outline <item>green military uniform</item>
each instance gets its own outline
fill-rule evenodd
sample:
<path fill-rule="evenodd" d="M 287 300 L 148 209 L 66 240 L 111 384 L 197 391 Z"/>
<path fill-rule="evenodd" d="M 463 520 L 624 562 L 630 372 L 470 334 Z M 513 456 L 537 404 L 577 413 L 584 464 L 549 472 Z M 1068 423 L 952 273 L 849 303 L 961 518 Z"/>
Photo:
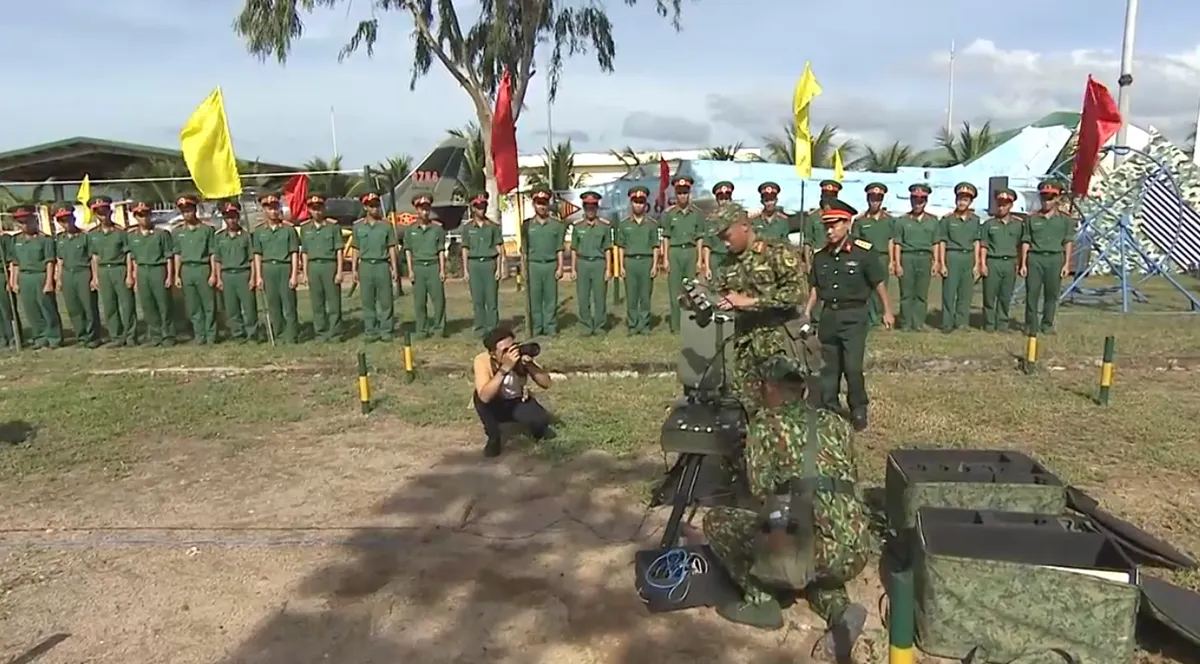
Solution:
<path fill-rule="evenodd" d="M 0 347 L 7 349 L 16 348 L 17 340 L 15 333 L 14 320 L 13 295 L 8 286 L 8 269 L 13 250 L 13 237 L 7 234 L 0 234 L 0 265 L 4 272 L 4 285 L 3 292 L 0 296 L 0 333 Z"/>
<path fill-rule="evenodd" d="M 847 400 L 857 429 L 866 427 L 866 412 L 869 402 L 863 371 L 868 326 L 867 305 L 873 291 L 883 282 L 887 272 L 872 244 L 863 240 L 852 240 L 848 238 L 839 246 L 827 245 L 814 254 L 809 281 L 824 305 L 824 314 L 818 324 L 818 337 L 821 343 L 824 363 L 821 373 L 821 401 L 828 410 L 839 409 L 840 384 L 844 376 L 847 388 Z M 851 220 L 855 212 L 851 207 L 837 200 L 823 215 L 828 224 Z"/>
<path fill-rule="evenodd" d="M 154 345 L 174 345 L 176 333 L 170 291 L 166 281 L 168 274 L 168 262 L 172 261 L 175 253 L 173 237 L 167 230 L 139 227 L 128 231 L 127 238 L 130 255 L 135 265 L 137 294 L 150 343 Z"/>
<path fill-rule="evenodd" d="M 884 281 L 885 289 L 890 287 L 890 276 L 887 268 L 890 264 L 890 250 L 893 240 L 895 219 L 881 207 L 877 212 L 873 213 L 869 210 L 855 219 L 851 233 L 851 240 L 862 240 L 870 244 L 880 263 L 884 268 Z M 871 327 L 879 326 L 884 309 L 881 299 L 877 293 L 872 293 L 868 303 L 868 320 Z M 870 183 L 865 188 L 868 202 L 882 201 L 889 189 L 883 183 Z"/>
<path fill-rule="evenodd" d="M 784 242 L 788 241 L 790 231 L 789 216 L 777 207 L 773 207 L 768 213 L 766 209 L 767 205 L 776 201 L 780 190 L 779 185 L 773 182 L 764 182 L 757 188 L 764 206 L 764 211 L 754 218 L 753 226 L 759 238 Z"/>
<path fill-rule="evenodd" d="M 296 231 L 292 226 L 282 223 L 272 226 L 268 223 L 253 232 L 254 253 L 261 259 L 261 278 L 265 295 L 268 321 L 274 338 L 284 343 L 297 343 L 298 337 L 297 294 L 291 282 L 293 266 L 292 261 L 299 251 L 299 241 Z"/>
<path fill-rule="evenodd" d="M 253 270 L 254 243 L 250 232 L 238 226 L 236 230 L 230 229 L 230 218 L 239 220 L 241 207 L 237 202 L 224 205 L 225 227 L 215 235 L 215 258 L 219 269 L 221 290 L 227 326 L 232 339 L 241 342 L 257 339 L 258 321 L 257 302 L 253 292 L 251 279 Z"/>
<path fill-rule="evenodd" d="M 1075 239 L 1076 229 L 1072 219 L 1055 211 L 1031 213 L 1025 220 L 1021 243 L 1028 246 L 1026 262 L 1026 292 L 1025 321 L 1026 329 L 1044 332 L 1052 332 L 1060 294 L 1063 268 L 1065 264 L 1067 247 Z M 1052 196 L 1061 195 L 1062 187 L 1055 182 L 1046 181 L 1039 185 L 1039 193 Z M 1039 304 L 1041 311 L 1039 323 Z"/>
<path fill-rule="evenodd" d="M 822 220 L 821 212 L 829 205 L 831 201 L 836 200 L 843 187 L 840 182 L 833 180 L 824 180 L 819 183 L 820 191 L 820 199 L 817 208 L 805 212 L 802 221 L 803 232 L 802 237 L 802 244 L 809 248 L 809 255 L 817 249 L 825 245 L 826 241 L 825 227 Z"/>
<path fill-rule="evenodd" d="M 656 263 L 659 244 L 659 225 L 647 215 L 637 218 L 631 215 L 619 222 L 616 228 L 616 245 L 622 252 L 621 264 L 624 270 L 627 312 L 627 327 L 630 335 L 648 334 L 651 328 L 651 302 L 654 278 L 657 272 Z M 649 191 L 643 187 L 634 187 L 629 194 L 631 201 L 645 206 Z"/>
<path fill-rule="evenodd" d="M 212 264 L 215 251 L 215 228 L 196 219 L 194 223 L 184 223 L 175 233 L 175 253 L 178 258 L 179 278 L 195 341 L 200 344 L 216 343 L 216 295 L 212 270 Z M 183 196 L 177 202 L 177 206 L 181 211 L 190 208 L 194 210 L 199 203 L 195 196 Z"/>
<path fill-rule="evenodd" d="M 18 293 L 23 315 L 30 329 L 29 341 L 36 348 L 56 348 L 62 345 L 62 328 L 56 298 L 54 292 L 45 292 L 46 283 L 53 280 L 47 276 L 47 270 L 57 259 L 55 239 L 37 230 L 35 211 L 32 206 L 21 206 L 13 212 L 14 219 L 25 226 L 25 230 L 13 238 L 10 262 L 18 272 L 17 277 Z"/>
<path fill-rule="evenodd" d="M 685 278 L 694 279 L 696 275 L 697 259 L 697 243 L 702 237 L 705 221 L 703 213 L 689 201 L 687 205 L 681 206 L 677 203 L 665 211 L 661 217 L 661 232 L 667 243 L 668 287 L 670 307 L 670 316 L 669 323 L 671 331 L 676 333 L 680 330 L 681 312 L 679 298 L 683 291 L 682 283 Z M 676 194 L 690 194 L 693 180 L 687 177 L 679 177 L 673 182 Z"/>
<path fill-rule="evenodd" d="M 938 217 L 923 211 L 918 214 L 911 211 L 895 219 L 894 227 L 894 240 L 900 251 L 900 311 L 901 327 L 910 330 L 920 330 L 924 327 L 926 318 L 934 248 L 938 227 Z M 932 191 L 926 184 L 914 184 L 909 187 L 910 199 L 916 205 L 925 202 Z"/>
<path fill-rule="evenodd" d="M 533 336 L 551 336 L 557 334 L 559 259 L 564 248 L 566 227 L 552 212 L 543 218 L 535 216 L 525 220 L 523 224 L 524 237 L 522 245 L 529 268 L 527 284 L 531 307 L 531 332 Z M 533 193 L 534 204 L 548 204 L 552 196 L 548 190 L 540 189 Z"/>
<path fill-rule="evenodd" d="M 744 212 L 744 207 L 733 201 L 731 197 L 734 190 L 734 185 L 727 181 L 721 181 L 714 185 L 712 192 L 717 199 L 716 206 L 707 221 L 707 231 L 703 238 L 710 278 L 717 278 L 729 260 L 729 250 L 719 238 L 719 234 L 726 225 L 725 221 L 740 212 Z"/>
<path fill-rule="evenodd" d="M 981 219 L 969 210 L 963 217 L 953 211 L 939 219 L 935 241 L 943 246 L 946 273 L 942 285 L 942 330 L 947 333 L 959 328 L 968 326 L 971 302 L 973 298 L 977 254 L 981 229 Z M 974 200 L 978 194 L 976 188 L 969 183 L 963 182 L 955 186 L 956 197 Z"/>
<path fill-rule="evenodd" d="M 341 341 L 343 333 L 342 326 L 342 292 L 338 277 L 340 273 L 339 255 L 343 246 L 342 231 L 335 219 L 326 218 L 324 214 L 324 197 L 319 197 L 319 205 L 313 206 L 320 213 L 301 226 L 300 245 L 306 259 L 306 273 L 311 305 L 314 337 L 326 341 Z M 364 204 L 377 201 L 379 197 L 373 193 L 362 197 Z"/>
<path fill-rule="evenodd" d="M 609 221 L 597 217 L 586 217 L 573 225 L 570 242 L 575 261 L 574 268 L 576 279 L 576 298 L 579 309 L 579 319 L 583 334 L 587 336 L 603 333 L 607 324 L 607 282 L 610 277 L 609 262 L 613 236 Z M 587 193 L 582 200 L 587 200 Z"/>
<path fill-rule="evenodd" d="M 464 273 L 467 277 L 472 300 L 474 329 L 476 335 L 482 336 L 499 325 L 498 301 L 499 283 L 497 272 L 498 262 L 504 243 L 501 226 L 485 217 L 481 219 L 473 219 L 462 227 L 461 232 L 465 258 Z M 486 197 L 479 195 L 472 202 L 473 207 L 484 210 L 485 215 L 488 202 Z"/>
<path fill-rule="evenodd" d="M 1024 229 L 1022 222 L 1006 210 L 1003 215 L 992 216 L 984 223 L 981 233 L 981 239 L 984 256 L 983 298 L 984 330 L 1007 330 L 1009 326 L 1011 302 L 1015 286 L 1020 245 Z M 1017 197 L 1010 189 L 1002 189 L 996 193 L 997 203 L 1002 206 L 1011 204 Z"/>
<path fill-rule="evenodd" d="M 829 657 L 846 662 L 864 628 L 867 612 L 863 606 L 852 602 L 844 585 L 862 572 L 870 556 L 870 513 L 863 497 L 850 427 L 836 414 L 808 406 L 798 397 L 777 400 L 755 411 L 749 420 L 743 458 L 750 491 L 764 506 L 760 512 L 728 507 L 712 507 L 703 519 L 703 531 L 711 547 L 742 592 L 742 602 L 717 606 L 717 613 L 728 620 L 767 629 L 780 629 L 784 624 L 781 606 L 776 598 L 779 592 L 799 591 L 830 628 L 817 646 Z M 806 373 L 790 357 L 767 357 L 758 373 L 772 384 L 803 382 Z M 805 527 L 814 529 L 803 533 L 796 531 Z"/>
<path fill-rule="evenodd" d="M 392 340 L 395 329 L 395 308 L 391 261 L 392 251 L 399 249 L 400 242 L 396 234 L 396 227 L 384 220 L 369 220 L 364 218 L 355 222 L 352 231 L 352 240 L 362 301 L 364 334 L 367 341 Z M 418 336 L 424 336 L 426 321 L 418 320 Z M 420 300 L 423 307 L 425 297 L 423 293 Z"/>
<path fill-rule="evenodd" d="M 65 203 L 57 205 L 54 213 L 55 221 L 69 220 L 55 238 L 56 257 L 59 262 L 60 274 L 56 289 L 61 293 L 78 342 L 92 349 L 99 345 L 98 317 L 91 261 L 92 253 L 88 234 L 76 226 L 74 220 L 74 205 Z"/>
<path fill-rule="evenodd" d="M 129 268 L 129 232 L 115 225 L 109 217 L 89 232 L 89 246 L 97 264 L 98 297 L 111 345 L 115 347 L 137 344 L 137 311 L 134 291 L 130 284 L 134 275 Z M 92 201 L 90 207 L 94 210 L 111 207 L 111 200 L 105 196 Z M 150 208 L 144 203 L 137 203 L 130 211 L 135 214 L 149 214 Z"/>
<path fill-rule="evenodd" d="M 445 232 L 442 226 L 431 223 L 422 224 L 418 221 L 405 229 L 404 244 L 406 252 L 411 256 L 413 267 L 413 287 L 415 335 L 418 339 L 427 336 L 445 336 L 445 325 L 446 321 L 444 277 L 440 261 L 445 249 Z M 413 206 L 428 205 L 432 199 L 418 196 Z M 428 201 L 418 205 L 421 200 Z"/>

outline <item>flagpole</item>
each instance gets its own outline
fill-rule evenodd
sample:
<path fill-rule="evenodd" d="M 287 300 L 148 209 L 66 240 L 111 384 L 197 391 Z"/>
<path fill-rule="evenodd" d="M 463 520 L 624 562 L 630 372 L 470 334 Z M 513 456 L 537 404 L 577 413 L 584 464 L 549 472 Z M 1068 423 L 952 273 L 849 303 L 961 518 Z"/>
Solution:
<path fill-rule="evenodd" d="M 333 152 L 333 156 L 336 160 L 340 155 L 338 148 L 337 132 L 336 127 L 336 119 L 334 106 L 330 105 L 330 114 L 331 132 Z"/>
<path fill-rule="evenodd" d="M 1197 145 L 1200 144 L 1200 104 L 1198 104 L 1197 117 L 1194 129 L 1195 134 L 1194 134 L 1191 158 L 1193 164 L 1200 166 L 1200 150 L 1197 149 Z"/>
<path fill-rule="evenodd" d="M 1121 118 L 1121 125 L 1117 134 L 1115 145 L 1123 147 L 1127 146 L 1127 138 L 1128 120 L 1131 101 L 1131 85 L 1133 81 L 1132 70 L 1135 32 L 1138 0 L 1127 0 L 1121 57 L 1118 96 L 1118 108 Z M 1122 151 L 1117 151 L 1114 155 L 1114 165 L 1119 165 L 1126 159 Z"/>
<path fill-rule="evenodd" d="M 951 132 L 953 128 L 954 85 L 955 71 L 956 45 L 953 39 L 950 46 L 949 65 L 948 100 L 947 99 L 946 121 L 946 126 L 947 132 Z"/>
<path fill-rule="evenodd" d="M 550 53 L 548 49 L 546 61 L 546 102 L 547 122 L 546 127 L 547 143 L 546 164 L 548 181 L 548 185 L 553 191 L 554 187 L 553 159 L 554 151 L 552 114 L 552 93 L 550 71 L 552 62 Z"/>

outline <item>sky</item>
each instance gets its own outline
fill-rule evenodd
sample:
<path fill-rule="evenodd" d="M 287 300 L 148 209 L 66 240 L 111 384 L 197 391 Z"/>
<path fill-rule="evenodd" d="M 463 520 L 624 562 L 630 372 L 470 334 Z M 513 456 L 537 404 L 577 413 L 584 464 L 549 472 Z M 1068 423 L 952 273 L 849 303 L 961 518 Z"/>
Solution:
<path fill-rule="evenodd" d="M 1057 110 L 1079 110 L 1088 74 L 1107 84 L 1116 98 L 1125 0 L 1008 0 L 1003 3 L 975 3 L 962 0 L 841 0 L 835 3 L 757 0 L 684 0 L 683 29 L 678 33 L 643 0 L 635 7 L 608 1 L 617 49 L 615 74 L 601 73 L 593 56 L 579 55 L 567 63 L 556 102 L 548 110 L 543 80 L 534 78 L 517 128 L 521 153 L 540 153 L 551 127 L 556 142 L 570 138 L 576 151 L 696 149 L 738 143 L 754 148 L 789 122 L 792 88 L 809 60 L 825 92 L 812 104 L 812 124 L 837 124 L 844 137 L 882 147 L 895 139 L 926 148 L 946 119 L 951 42 L 956 44 L 953 121 L 990 122 L 998 129 L 1016 127 Z M 336 53 L 371 7 L 363 0 L 306 16 L 305 32 L 285 65 L 254 58 L 231 28 L 243 0 L 43 0 L 9 4 L 0 35 L 6 44 L 32 44 L 29 35 L 57 35 L 5 54 L 7 88 L 28 93 L 0 97 L 0 152 L 78 135 L 177 148 L 179 129 L 195 106 L 217 85 L 222 88 L 238 158 L 297 165 L 315 156 L 330 158 L 335 148 L 352 169 L 402 153 L 422 157 L 450 130 L 474 119 L 469 98 L 438 65 L 410 91 L 411 23 L 403 13 L 385 13 L 374 58 L 361 52 L 339 64 Z M 1140 126 L 1152 125 L 1181 142 L 1195 125 L 1200 94 L 1200 3 L 1142 3 L 1137 24 L 1131 119 Z M 475 21 L 470 2 L 457 2 L 464 22 Z"/>

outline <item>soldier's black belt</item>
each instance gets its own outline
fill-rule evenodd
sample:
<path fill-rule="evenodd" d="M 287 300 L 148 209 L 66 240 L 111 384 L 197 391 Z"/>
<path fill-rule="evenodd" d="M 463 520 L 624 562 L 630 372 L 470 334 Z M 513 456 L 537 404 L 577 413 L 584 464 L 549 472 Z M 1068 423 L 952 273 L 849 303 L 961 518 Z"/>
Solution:
<path fill-rule="evenodd" d="M 685 244 L 671 244 L 668 246 L 672 249 L 695 249 L 695 243 L 687 243 Z"/>
<path fill-rule="evenodd" d="M 187 262 L 183 262 L 182 265 L 187 266 L 207 266 L 212 265 L 207 261 L 189 261 Z"/>
<path fill-rule="evenodd" d="M 851 310 L 865 307 L 867 305 L 866 301 L 826 301 L 822 303 L 824 307 L 833 310 Z"/>
<path fill-rule="evenodd" d="M 584 261 L 596 261 L 605 260 L 605 257 L 592 257 L 578 256 L 577 259 Z"/>
<path fill-rule="evenodd" d="M 649 258 L 653 257 L 653 254 L 625 254 L 625 258 Z"/>
<path fill-rule="evenodd" d="M 225 268 L 223 267 L 221 271 L 223 273 L 236 273 L 247 272 L 251 269 L 248 267 L 235 267 Z"/>
<path fill-rule="evenodd" d="M 119 266 L 122 267 L 126 267 L 127 264 L 124 262 L 111 262 L 109 263 L 98 263 L 98 267 L 115 267 Z"/>
<path fill-rule="evenodd" d="M 902 254 L 922 254 L 927 255 L 932 253 L 932 250 L 923 250 L 909 249 L 905 249 L 901 247 Z"/>
<path fill-rule="evenodd" d="M 425 266 L 429 266 L 437 264 L 439 262 L 435 259 L 414 259 L 413 261 L 415 265 Z M 384 262 L 383 260 L 378 262 Z"/>
<path fill-rule="evenodd" d="M 135 261 L 136 266 L 140 268 L 142 267 L 146 268 L 157 267 L 166 267 L 167 263 L 165 262 L 151 263 L 147 263 L 139 262 Z"/>
<path fill-rule="evenodd" d="M 969 253 L 974 251 L 973 249 L 951 248 L 947 248 L 946 251 L 953 253 Z"/>
<path fill-rule="evenodd" d="M 271 264 L 277 265 L 282 264 L 291 264 L 291 259 L 287 260 L 265 260 L 266 263 Z"/>
<path fill-rule="evenodd" d="M 1015 255 L 995 255 L 990 253 L 985 257 L 989 260 L 1013 260 L 1017 258 Z"/>
<path fill-rule="evenodd" d="M 331 263 L 336 262 L 336 258 L 317 258 L 309 257 L 309 263 Z"/>
<path fill-rule="evenodd" d="M 529 262 L 534 263 L 556 263 L 558 259 L 530 259 Z"/>
<path fill-rule="evenodd" d="M 496 260 L 497 256 L 495 254 L 491 256 L 468 256 L 468 260 L 473 261 L 480 262 L 491 261 Z"/>
<path fill-rule="evenodd" d="M 1032 251 L 1028 252 L 1035 255 L 1043 255 L 1047 256 L 1056 255 L 1064 255 L 1065 251 Z"/>
<path fill-rule="evenodd" d="M 40 269 L 20 269 L 19 272 L 21 274 L 40 274 L 45 275 L 45 268 L 43 267 Z"/>
<path fill-rule="evenodd" d="M 360 262 L 371 264 L 377 264 L 384 263 L 388 262 L 388 259 L 360 259 Z M 421 263 L 419 260 L 414 262 Z"/>
<path fill-rule="evenodd" d="M 69 273 L 90 271 L 90 266 L 72 266 L 68 267 L 64 267 L 64 271 Z"/>

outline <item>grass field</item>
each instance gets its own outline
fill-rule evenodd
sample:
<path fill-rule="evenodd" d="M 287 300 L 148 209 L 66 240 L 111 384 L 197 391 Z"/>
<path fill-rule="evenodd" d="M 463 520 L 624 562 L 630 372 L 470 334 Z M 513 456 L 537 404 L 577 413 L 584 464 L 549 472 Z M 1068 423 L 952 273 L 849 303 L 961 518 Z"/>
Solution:
<path fill-rule="evenodd" d="M 680 390 L 671 376 L 679 343 L 662 325 L 648 337 L 626 337 L 619 305 L 610 307 L 615 329 L 603 338 L 580 338 L 573 327 L 573 284 L 563 285 L 563 333 L 544 343 L 544 363 L 567 374 L 544 398 L 563 420 L 556 440 L 513 450 L 495 465 L 481 462 L 482 437 L 470 406 L 467 367 L 480 345 L 470 332 L 465 287 L 450 283 L 451 338 L 416 342 L 417 381 L 406 383 L 398 344 L 320 344 L 27 351 L 0 357 L 0 520 L 7 524 L 0 555 L 0 656 L 16 656 L 56 632 L 72 634 L 38 662 L 118 661 L 227 662 L 383 661 L 634 662 L 651 661 L 794 662 L 818 634 L 804 609 L 793 609 L 787 634 L 751 635 L 699 613 L 645 621 L 629 588 L 630 552 L 649 541 L 661 514 L 644 515 L 638 503 L 663 468 L 656 442 L 665 411 Z M 1025 450 L 1112 510 L 1187 551 L 1200 552 L 1199 486 L 1200 320 L 1180 313 L 1187 303 L 1161 283 L 1144 285 L 1151 302 L 1139 315 L 1123 316 L 1086 307 L 1063 307 L 1057 334 L 1040 340 L 1042 371 L 1027 377 L 1015 369 L 1025 344 L 1022 334 L 878 332 L 870 338 L 872 426 L 858 441 L 867 481 L 880 482 L 886 451 L 900 447 L 998 447 Z M 1117 337 L 1117 381 L 1109 407 L 1094 404 L 1103 338 Z M 357 414 L 356 353 L 368 352 L 374 398 L 370 417 Z M 1167 641 L 1151 640 L 1141 662 L 1190 662 Z M 878 662 L 885 641 L 876 620 L 859 661 Z M 521 303 L 510 281 L 503 289 L 502 318 L 518 313 Z M 851 590 L 872 607 L 879 594 L 877 580 L 865 579 Z M 1200 590 L 1200 575 L 1173 574 L 1173 582 Z M 579 374 L 633 369 L 642 375 L 597 377 Z M 665 311 L 665 282 L 656 285 L 656 314 Z M 411 320 L 411 297 L 397 299 L 397 312 Z M 346 300 L 348 320 L 358 320 L 356 298 Z M 127 599 L 130 586 L 142 589 L 138 601 Z M 363 542 L 382 537 L 393 549 Z M 301 321 L 310 319 L 302 292 Z"/>

